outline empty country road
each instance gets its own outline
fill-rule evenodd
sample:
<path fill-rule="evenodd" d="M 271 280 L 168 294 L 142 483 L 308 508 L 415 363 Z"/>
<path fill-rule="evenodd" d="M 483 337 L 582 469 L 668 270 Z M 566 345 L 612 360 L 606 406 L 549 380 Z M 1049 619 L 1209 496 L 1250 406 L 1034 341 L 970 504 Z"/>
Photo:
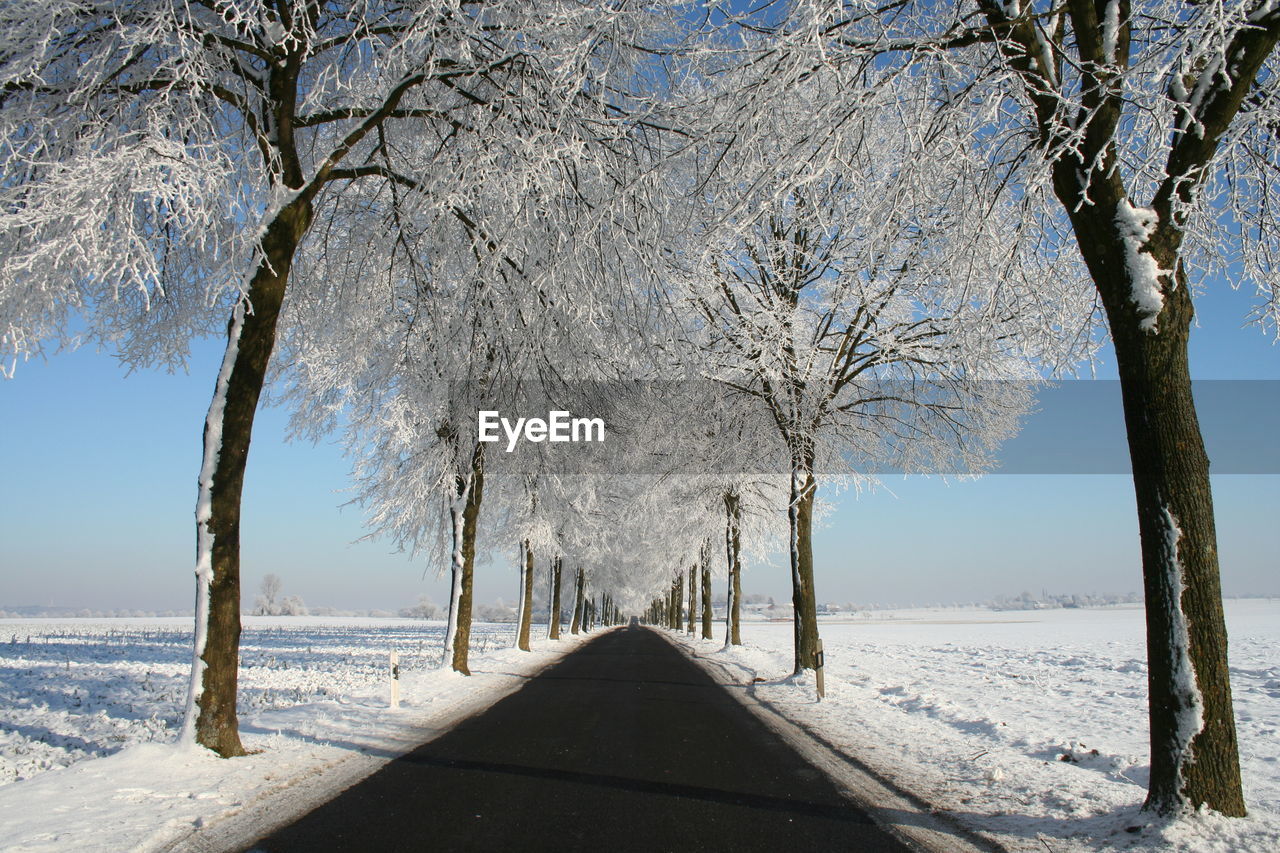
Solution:
<path fill-rule="evenodd" d="M 876 825 L 829 780 L 792 750 L 705 673 L 652 630 L 632 626 L 604 633 L 542 672 L 516 692 L 434 740 L 397 759 L 327 803 L 246 849 L 268 853 L 335 851 L 477 850 L 744 851 L 904 851 L 910 849 Z"/>

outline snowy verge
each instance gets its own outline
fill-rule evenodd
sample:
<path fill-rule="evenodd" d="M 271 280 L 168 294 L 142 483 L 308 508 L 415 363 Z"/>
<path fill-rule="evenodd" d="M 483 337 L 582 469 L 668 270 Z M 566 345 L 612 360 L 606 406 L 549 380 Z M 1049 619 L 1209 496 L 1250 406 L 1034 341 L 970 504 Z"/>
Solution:
<path fill-rule="evenodd" d="M 1227 819 L 1211 812 L 1165 822 L 1141 811 L 1149 772 L 1142 613 L 1140 608 L 1019 612 L 912 611 L 819 626 L 825 642 L 827 696 L 819 703 L 812 674 L 792 677 L 791 625 L 743 625 L 745 645 L 726 650 L 721 643 L 664 632 L 748 702 L 784 718 L 815 745 L 840 757 L 829 774 L 850 785 L 839 764 L 858 765 L 1011 851 L 1269 851 L 1280 850 L 1280 671 L 1280 601 L 1227 601 L 1231 665 L 1249 819 Z"/>
<path fill-rule="evenodd" d="M 794 720 L 784 711 L 757 695 L 754 671 L 746 669 L 710 652 L 711 641 L 699 641 L 662 631 L 663 636 L 705 670 L 772 731 L 815 767 L 821 770 L 880 826 L 911 849 L 936 853 L 1003 853 L 1004 848 L 989 841 L 946 814 L 939 814 L 932 805 L 900 787 L 853 756 L 838 749 L 812 729 Z"/>
<path fill-rule="evenodd" d="M 432 667 L 402 672 L 400 709 L 389 709 L 387 677 L 343 689 L 341 676 L 335 688 L 290 705 L 276 700 L 247 715 L 242 708 L 241 731 L 249 756 L 225 761 L 202 749 L 170 743 L 136 743 L 104 757 L 90 757 L 0 787 L 0 833 L 5 851 L 28 853 L 63 851 L 209 851 L 239 847 L 303 814 L 396 757 L 498 701 L 591 636 L 583 635 L 555 641 L 537 641 L 531 654 L 509 648 L 472 654 L 472 677 Z M 286 680 L 303 670 L 295 660 L 292 668 L 276 670 Z"/>

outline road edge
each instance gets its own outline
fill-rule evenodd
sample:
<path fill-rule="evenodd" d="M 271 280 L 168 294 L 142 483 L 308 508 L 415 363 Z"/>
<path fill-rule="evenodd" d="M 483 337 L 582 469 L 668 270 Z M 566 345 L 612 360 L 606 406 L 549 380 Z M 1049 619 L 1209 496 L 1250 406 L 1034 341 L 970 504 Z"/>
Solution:
<path fill-rule="evenodd" d="M 654 629 L 657 634 L 706 672 L 745 708 L 816 768 L 821 771 L 884 830 L 909 847 L 924 853 L 1009 853 L 1006 848 L 873 769 L 858 758 L 839 749 L 809 727 L 786 716 L 768 703 L 756 698 L 750 684 L 740 683 L 725 665 L 701 654 L 661 630 Z"/>
<path fill-rule="evenodd" d="M 150 853 L 213 853 L 249 849 L 255 842 L 292 823 L 375 773 L 392 761 L 435 739 L 515 693 L 580 645 L 605 633 L 598 630 L 579 637 L 559 649 L 560 653 L 540 662 L 527 673 L 509 675 L 510 682 L 477 692 L 475 696 L 440 715 L 415 724 L 422 734 L 422 739 L 393 753 L 380 752 L 376 754 L 357 752 L 326 765 L 314 767 L 283 782 L 280 786 L 233 811 L 225 812 L 178 838 L 152 849 Z"/>

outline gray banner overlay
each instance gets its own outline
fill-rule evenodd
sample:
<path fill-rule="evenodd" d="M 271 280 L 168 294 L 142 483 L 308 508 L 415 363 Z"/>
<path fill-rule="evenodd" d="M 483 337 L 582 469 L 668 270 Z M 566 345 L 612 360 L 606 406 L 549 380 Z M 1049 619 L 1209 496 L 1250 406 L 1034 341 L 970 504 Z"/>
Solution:
<path fill-rule="evenodd" d="M 486 468 L 496 473 L 542 470 L 559 473 L 666 474 L 784 474 L 790 470 L 790 454 L 778 424 L 819 420 L 814 464 L 819 473 L 903 474 L 1128 474 L 1130 470 L 1119 382 L 1110 380 L 1076 380 L 1051 383 L 976 382 L 944 383 L 881 381 L 845 389 L 818 414 L 804 397 L 775 411 L 751 387 L 737 388 L 713 380 L 676 381 L 564 382 L 547 389 L 535 383 L 447 383 L 448 415 L 464 442 L 485 435 Z M 1197 408 L 1213 474 L 1280 475 L 1280 380 L 1204 380 L 1193 383 Z M 993 414 L 1019 429 L 1004 441 L 984 447 L 973 441 L 974 429 Z"/>

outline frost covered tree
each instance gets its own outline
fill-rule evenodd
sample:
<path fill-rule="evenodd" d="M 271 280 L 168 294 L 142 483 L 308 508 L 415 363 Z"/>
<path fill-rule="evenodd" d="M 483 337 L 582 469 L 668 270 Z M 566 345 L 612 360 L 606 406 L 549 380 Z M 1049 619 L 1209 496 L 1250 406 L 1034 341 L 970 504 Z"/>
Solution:
<path fill-rule="evenodd" d="M 521 604 L 516 647 L 529 652 L 535 576 L 535 553 L 559 554 L 572 553 L 590 560 L 593 552 L 585 543 L 580 526 L 584 522 L 578 505 L 590 501 L 598 483 L 592 477 L 567 477 L 545 468 L 545 461 L 537 452 L 526 452 L 498 483 L 498 488 L 511 493 L 506 528 L 519 540 L 518 563 Z M 581 626 L 588 574 L 581 566 L 575 574 L 575 621 Z M 565 536 L 566 530 L 578 530 L 575 536 Z M 554 578 L 548 577 L 549 588 Z"/>
<path fill-rule="evenodd" d="M 791 484 L 788 506 L 795 634 L 795 671 L 814 668 L 818 639 L 811 533 L 820 474 L 860 477 L 886 464 L 904 470 L 972 470 L 982 467 L 992 447 L 1011 433 L 1030 402 L 1027 384 L 1035 362 L 1061 363 L 1073 339 L 1062 342 L 1052 328 L 1086 329 L 1092 304 L 1070 264 L 1054 265 L 1030 252 L 1009 252 L 1000 227 L 1012 214 L 966 194 L 962 136 L 945 124 L 929 131 L 941 157 L 919 144 L 920 132 L 903 119 L 919 94 L 912 85 L 887 84 L 880 95 L 894 107 L 845 112 L 841 126 L 824 145 L 813 145 L 805 121 L 840 94 L 840 80 L 817 74 L 772 103 L 770 146 L 735 143 L 740 151 L 713 152 L 724 181 L 704 180 L 712 205 L 702 220 L 719 225 L 701 238 L 710 246 L 701 261 L 676 276 L 707 360 L 706 373 L 760 409 L 782 444 Z M 758 180 L 744 199 L 739 192 L 745 174 Z"/>
<path fill-rule="evenodd" d="M 239 596 L 239 505 L 253 417 L 274 343 L 275 329 L 294 257 L 328 185 L 361 177 L 343 166 L 348 157 L 367 161 L 377 129 L 399 111 L 409 91 L 446 72 L 429 64 L 421 39 L 407 38 L 424 23 L 397 6 L 337 6 L 319 3 L 179 3 L 140 0 L 109 4 L 45 4 L 3 22 L 21 49 L 5 53 L 6 192 L 4 293 L 10 327 L 5 341 L 16 348 L 28 341 L 20 323 L 42 336 L 56 336 L 68 310 L 80 309 L 92 323 L 91 334 L 116 342 L 132 362 L 180 359 L 190 328 L 207 328 L 209 314 L 229 311 L 228 347 L 206 424 L 197 518 L 197 633 L 186 732 L 224 756 L 242 754 L 235 715 Z M 12 29 L 34 25 L 50 35 L 16 40 Z"/>
<path fill-rule="evenodd" d="M 398 614 L 403 618 L 409 618 L 427 620 L 431 620 L 436 618 L 438 613 L 438 608 L 428 596 L 422 595 L 414 606 L 402 609 Z"/>
<path fill-rule="evenodd" d="M 259 615 L 275 615 L 278 611 L 277 599 L 280 595 L 282 584 L 281 578 L 273 573 L 267 573 L 261 582 L 259 595 L 255 604 L 255 613 Z"/>
<path fill-rule="evenodd" d="M 989 174 L 986 196 L 1016 195 L 1027 215 L 1008 232 L 1008 241 L 1035 243 L 1046 253 L 1078 252 L 1088 269 L 1110 329 L 1121 385 L 1139 521 L 1147 618 L 1152 772 L 1146 808 L 1166 815 L 1205 804 L 1227 815 L 1245 815 L 1232 708 L 1209 470 L 1192 395 L 1187 350 L 1198 287 L 1247 284 L 1259 298 L 1253 319 L 1276 330 L 1276 261 L 1280 223 L 1275 215 L 1279 81 L 1275 48 L 1280 35 L 1280 7 L 1270 0 L 1199 3 L 1180 0 L 966 0 L 895 3 L 890 14 L 865 6 L 797 5 L 794 23 L 773 31 L 794 48 L 795 68 L 829 67 L 847 75 L 847 103 L 862 99 L 866 88 L 852 81 L 871 64 L 935 83 L 939 97 L 920 114 L 930 122 L 955 111 L 974 116 L 973 155 Z"/>
<path fill-rule="evenodd" d="M 69 315 L 80 312 L 90 337 L 111 343 L 131 364 L 181 362 L 189 335 L 226 327 L 228 343 L 206 422 L 197 514 L 197 639 L 185 732 L 223 756 L 242 754 L 235 713 L 239 625 L 239 512 L 253 419 L 280 331 L 289 331 L 292 299 L 308 286 L 334 294 L 391 279 L 412 278 L 422 254 L 412 239 L 443 219 L 455 221 L 493 255 L 501 251 L 471 204 L 475 179 L 502 170 L 510 178 L 556 170 L 572 179 L 574 156 L 609 129 L 600 114 L 612 74 L 661 18 L 648 8 L 595 9 L 572 3 L 400 3 L 303 0 L 126 0 L 80 3 L 55 1 L 0 9 L 0 94 L 4 128 L 0 277 L 4 348 L 19 357 L 70 333 Z M 500 221 L 521 203 L 511 198 L 507 207 L 483 212 Z"/>
<path fill-rule="evenodd" d="M 292 616 L 304 616 L 308 615 L 309 611 L 302 598 L 297 595 L 285 596 L 279 607 L 279 615 Z"/>

